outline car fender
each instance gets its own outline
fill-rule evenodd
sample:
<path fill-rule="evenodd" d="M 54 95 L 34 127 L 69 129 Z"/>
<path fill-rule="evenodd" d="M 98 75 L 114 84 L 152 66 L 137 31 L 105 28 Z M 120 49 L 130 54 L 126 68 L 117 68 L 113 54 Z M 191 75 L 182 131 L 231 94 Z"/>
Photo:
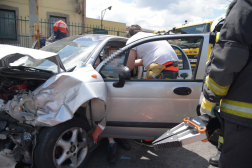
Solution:
<path fill-rule="evenodd" d="M 99 99 L 106 104 L 107 91 L 106 86 L 103 79 L 97 71 L 91 65 L 87 65 L 83 67 L 76 70 L 77 71 L 62 73 L 58 74 L 50 78 L 43 84 L 34 91 L 33 91 L 31 96 L 35 104 L 35 108 L 37 109 L 37 113 L 35 118 L 31 120 L 26 120 L 25 122 L 34 126 L 54 126 L 58 124 L 62 123 L 73 118 L 74 114 L 82 104 L 92 99 Z M 105 118 L 105 111 L 100 117 L 101 122 Z"/>

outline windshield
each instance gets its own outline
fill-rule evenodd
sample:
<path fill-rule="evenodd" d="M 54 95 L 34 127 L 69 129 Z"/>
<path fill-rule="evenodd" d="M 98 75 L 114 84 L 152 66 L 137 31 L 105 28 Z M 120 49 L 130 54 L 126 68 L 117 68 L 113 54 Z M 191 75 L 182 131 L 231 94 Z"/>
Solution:
<path fill-rule="evenodd" d="M 46 51 L 53 52 L 59 54 L 59 56 L 66 70 L 69 70 L 77 66 L 82 64 L 87 59 L 94 49 L 102 40 L 100 39 L 96 36 L 75 36 L 71 37 L 68 37 L 56 42 L 42 48 L 41 50 Z M 23 57 L 16 61 L 14 64 L 15 65 L 19 62 L 23 62 L 22 64 L 18 64 L 28 67 L 31 67 L 39 69 L 48 70 L 54 72 L 58 72 L 58 66 L 54 63 L 49 60 L 50 59 L 35 60 L 28 57 Z"/>
<path fill-rule="evenodd" d="M 192 26 L 181 28 L 174 28 L 173 30 L 169 30 L 168 34 L 193 34 L 202 33 L 209 32 L 210 30 L 210 23 L 206 23 L 204 24 L 203 24 Z"/>
<path fill-rule="evenodd" d="M 169 43 L 172 44 L 180 46 L 182 49 L 191 48 L 199 48 L 201 43 L 201 38 L 188 38 L 186 39 L 180 39 L 168 40 Z"/>

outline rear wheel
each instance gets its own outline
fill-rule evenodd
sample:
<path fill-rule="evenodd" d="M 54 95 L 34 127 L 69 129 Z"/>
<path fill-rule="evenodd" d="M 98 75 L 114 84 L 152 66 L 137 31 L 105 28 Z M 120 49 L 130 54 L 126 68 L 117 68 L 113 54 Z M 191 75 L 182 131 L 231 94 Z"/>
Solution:
<path fill-rule="evenodd" d="M 44 128 L 40 133 L 37 139 L 37 143 L 34 154 L 34 161 L 37 168 L 50 168 L 61 167 L 72 168 L 83 167 L 88 158 L 89 154 L 88 146 L 87 133 L 88 129 L 85 126 L 84 121 L 78 118 L 74 119 L 66 122 L 50 128 Z"/>

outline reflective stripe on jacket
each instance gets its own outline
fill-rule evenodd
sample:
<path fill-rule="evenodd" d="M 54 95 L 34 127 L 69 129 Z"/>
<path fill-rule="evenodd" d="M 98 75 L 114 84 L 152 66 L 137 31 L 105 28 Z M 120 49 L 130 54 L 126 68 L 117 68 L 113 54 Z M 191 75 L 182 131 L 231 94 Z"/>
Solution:
<path fill-rule="evenodd" d="M 236 101 L 224 99 L 221 102 L 221 111 L 241 117 L 245 118 L 252 119 L 252 105 L 251 103 L 247 103 Z"/>
<path fill-rule="evenodd" d="M 224 138 L 223 137 L 219 135 L 218 142 L 222 144 L 224 143 Z"/>

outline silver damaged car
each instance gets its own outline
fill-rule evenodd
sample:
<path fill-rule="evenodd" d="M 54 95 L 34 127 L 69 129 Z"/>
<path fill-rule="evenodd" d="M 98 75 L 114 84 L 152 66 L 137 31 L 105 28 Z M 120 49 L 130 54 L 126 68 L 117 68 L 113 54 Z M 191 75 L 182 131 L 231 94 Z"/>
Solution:
<path fill-rule="evenodd" d="M 0 167 L 14 167 L 19 161 L 39 168 L 50 167 L 83 167 L 88 160 L 89 153 L 99 144 L 99 137 L 108 137 L 134 139 L 154 139 L 162 135 L 165 131 L 181 122 L 184 117 L 197 115 L 195 111 L 199 101 L 207 55 L 209 34 L 188 35 L 155 35 L 132 42 L 126 46 L 127 38 L 108 35 L 84 35 L 68 37 L 44 47 L 39 50 L 7 45 L 0 45 L 0 150 Z M 179 76 L 175 79 L 145 79 L 145 67 L 135 68 L 130 72 L 126 65 L 130 49 L 138 45 L 156 40 L 165 40 L 169 42 L 179 57 Z M 186 55 L 176 42 L 180 41 L 184 46 L 191 39 L 197 39 L 201 41 L 196 69 L 192 70 L 188 59 Z"/>

